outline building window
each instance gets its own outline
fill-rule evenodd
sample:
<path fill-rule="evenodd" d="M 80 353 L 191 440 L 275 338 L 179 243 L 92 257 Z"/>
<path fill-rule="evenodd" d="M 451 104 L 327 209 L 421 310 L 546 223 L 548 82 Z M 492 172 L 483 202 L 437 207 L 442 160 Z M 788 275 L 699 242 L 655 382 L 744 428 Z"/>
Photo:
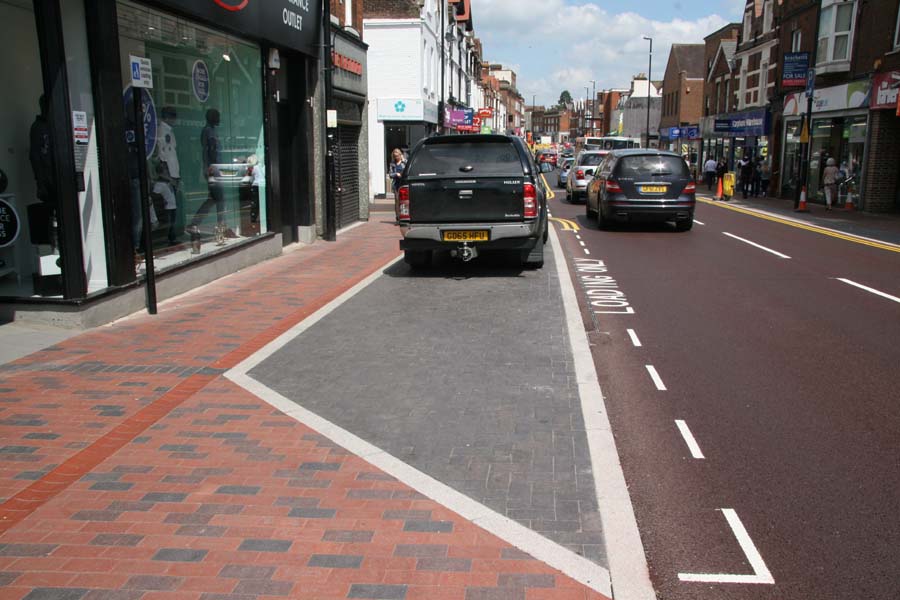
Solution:
<path fill-rule="evenodd" d="M 764 102 L 766 99 L 768 78 L 768 74 L 769 68 L 767 63 L 763 61 L 759 76 L 759 100 Z"/>
<path fill-rule="evenodd" d="M 802 37 L 802 30 L 798 29 L 792 32 L 791 48 L 792 52 L 797 52 L 801 51 Z"/>
<path fill-rule="evenodd" d="M 743 34 L 742 41 L 746 43 L 748 41 L 752 38 L 751 34 L 752 24 L 752 16 L 750 12 L 746 12 L 744 17 L 743 28 Z"/>
<path fill-rule="evenodd" d="M 823 7 L 821 12 L 817 53 L 817 64 L 836 62 L 845 62 L 850 60 L 851 45 L 856 9 L 856 1 L 823 0 Z"/>
<path fill-rule="evenodd" d="M 773 22 L 773 0 L 767 0 L 764 6 L 764 19 L 763 32 L 767 33 L 772 30 Z"/>

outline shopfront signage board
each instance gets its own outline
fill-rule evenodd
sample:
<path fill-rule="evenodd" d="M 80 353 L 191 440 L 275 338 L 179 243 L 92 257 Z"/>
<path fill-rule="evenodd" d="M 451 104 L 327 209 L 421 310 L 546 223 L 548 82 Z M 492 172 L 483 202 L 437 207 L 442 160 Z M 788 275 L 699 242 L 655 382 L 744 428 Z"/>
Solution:
<path fill-rule="evenodd" d="M 158 3 L 190 16 L 202 19 L 216 27 L 222 27 L 242 36 L 272 42 L 277 45 L 297 50 L 311 56 L 318 56 L 318 45 L 321 27 L 321 12 L 322 2 L 318 0 L 158 0 Z"/>
<path fill-rule="evenodd" d="M 18 215 L 13 205 L 4 199 L 0 199 L 0 248 L 4 248 L 14 243 L 19 235 L 20 229 L 20 223 Z"/>
<path fill-rule="evenodd" d="M 381 121 L 421 121 L 425 120 L 425 109 L 423 100 L 414 98 L 379 98 L 377 101 L 377 119 Z"/>
<path fill-rule="evenodd" d="M 129 55 L 131 76 L 131 85 L 136 88 L 153 89 L 153 83 L 152 64 L 151 59 Z"/>
<path fill-rule="evenodd" d="M 479 108 L 478 112 L 478 116 L 484 119 L 493 117 L 493 108 Z"/>
<path fill-rule="evenodd" d="M 843 110 L 861 109 L 869 108 L 872 80 L 866 79 L 836 86 L 815 89 L 813 99 L 813 113 Z M 807 99 L 804 92 L 790 94 L 785 98 L 784 111 L 784 117 L 798 116 L 806 113 Z"/>
<path fill-rule="evenodd" d="M 691 126 L 686 129 L 686 135 L 687 139 L 692 140 L 696 140 L 701 138 L 699 126 Z"/>
<path fill-rule="evenodd" d="M 682 132 L 680 128 L 676 127 L 671 127 L 670 129 L 669 127 L 668 138 L 671 139 L 677 139 L 681 137 L 682 136 Z"/>
<path fill-rule="evenodd" d="M 454 128 L 460 125 L 472 126 L 473 122 L 474 114 L 474 109 L 450 109 L 445 111 L 445 127 Z"/>
<path fill-rule="evenodd" d="M 783 61 L 782 84 L 785 87 L 803 87 L 807 85 L 807 77 L 809 66 L 810 52 L 791 52 L 785 53 Z"/>
<path fill-rule="evenodd" d="M 210 95 L 210 78 L 208 66 L 203 60 L 196 60 L 192 69 L 192 87 L 195 98 L 201 103 L 206 103 Z"/>
<path fill-rule="evenodd" d="M 333 74 L 333 84 L 335 89 L 347 91 L 362 97 L 367 96 L 368 90 L 366 62 L 367 56 L 365 48 L 360 46 L 355 42 L 347 40 L 344 36 L 335 36 L 334 43 L 334 49 L 332 54 Z"/>
<path fill-rule="evenodd" d="M 896 108 L 898 97 L 898 91 L 900 91 L 900 72 L 895 71 L 884 73 L 878 73 L 873 78 L 873 85 L 870 108 L 874 110 L 885 109 L 892 109 Z"/>
<path fill-rule="evenodd" d="M 767 109 L 758 109 L 724 116 L 715 119 L 714 132 L 729 137 L 749 137 L 769 135 L 771 127 L 771 119 Z"/>

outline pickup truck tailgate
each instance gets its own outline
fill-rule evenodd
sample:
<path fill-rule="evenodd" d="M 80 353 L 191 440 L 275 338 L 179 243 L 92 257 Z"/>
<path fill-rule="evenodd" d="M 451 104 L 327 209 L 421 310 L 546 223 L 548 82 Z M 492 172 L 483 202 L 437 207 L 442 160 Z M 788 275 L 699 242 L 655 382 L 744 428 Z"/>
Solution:
<path fill-rule="evenodd" d="M 409 179 L 410 199 L 410 223 L 476 223 L 522 221 L 524 217 L 524 194 L 523 187 L 526 180 L 522 177 L 481 177 L 473 179 L 431 179 L 421 180 Z"/>

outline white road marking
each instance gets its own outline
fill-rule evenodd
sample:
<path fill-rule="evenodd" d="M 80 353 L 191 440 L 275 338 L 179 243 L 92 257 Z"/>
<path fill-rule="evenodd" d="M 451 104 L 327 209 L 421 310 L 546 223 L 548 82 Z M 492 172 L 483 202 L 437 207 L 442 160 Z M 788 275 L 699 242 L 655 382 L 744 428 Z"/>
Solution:
<path fill-rule="evenodd" d="M 630 337 L 632 342 L 635 347 L 641 347 L 642 345 L 635 332 L 633 329 L 627 329 L 628 334 Z"/>
<path fill-rule="evenodd" d="M 480 527 L 597 592 L 612 598 L 610 571 L 444 484 L 348 431 L 312 412 L 249 376 L 251 370 L 382 276 L 385 269 L 400 260 L 399 256 L 374 272 L 368 277 L 268 344 L 225 374 L 227 378 L 294 419 L 331 440 L 417 491 L 451 510 Z M 608 435 L 621 483 L 603 481 L 595 475 L 595 489 L 600 500 L 599 485 L 606 486 L 605 493 L 613 497 L 598 503 L 614 513 L 601 516 L 609 532 L 621 531 L 631 522 L 638 546 L 631 552 L 621 551 L 622 556 L 645 559 L 629 498 L 610 431 L 610 426 L 607 419 L 600 435 Z M 626 581 L 643 576 L 649 591 L 629 597 L 650 600 L 654 598 L 645 560 L 635 569 L 623 569 L 622 586 L 627 588 Z M 568 275 L 555 229 L 550 229 L 557 266 L 557 275 L 562 280 L 561 269 Z M 594 472 L 616 477 L 613 466 L 607 463 L 594 462 Z M 580 334 L 587 349 L 586 335 L 581 324 Z M 570 323 L 570 343 L 576 344 Z M 591 447 L 589 418 L 585 415 Z M 593 385 L 599 393 L 595 371 Z M 577 319 L 581 319 L 575 299 Z M 576 358 L 576 377 L 579 372 Z"/>
<path fill-rule="evenodd" d="M 678 573 L 679 580 L 687 582 L 720 583 L 764 584 L 773 585 L 775 581 L 745 528 L 734 510 L 729 508 L 723 508 L 722 511 L 754 572 L 754 575 L 726 574 L 704 574 Z"/>
<path fill-rule="evenodd" d="M 676 420 L 675 422 L 691 453 L 693 458 L 698 459 L 706 459 L 699 447 L 693 435 L 684 420 Z"/>
<path fill-rule="evenodd" d="M 900 303 L 900 298 L 888 294 L 858 283 L 848 279 L 842 278 L 836 278 L 837 280 L 864 290 L 874 294 L 896 302 Z"/>
<path fill-rule="evenodd" d="M 579 240 L 579 244 L 583 247 L 585 247 L 585 245 L 586 245 L 584 241 Z"/>
<path fill-rule="evenodd" d="M 584 248 L 584 252 L 586 255 L 590 255 L 590 250 L 589 250 L 586 248 Z"/>
<path fill-rule="evenodd" d="M 666 391 L 667 389 L 662 380 L 660 376 L 654 366 L 650 365 L 646 365 L 646 368 L 654 382 L 656 386 L 659 391 Z"/>
<path fill-rule="evenodd" d="M 694 223 L 704 226 L 707 225 L 703 222 L 699 221 L 695 219 L 694 218 Z"/>
<path fill-rule="evenodd" d="M 576 233 L 576 239 L 581 240 L 581 236 L 580 235 Z"/>
<path fill-rule="evenodd" d="M 555 228 L 550 234 L 557 274 L 560 282 L 564 310 L 572 353 L 594 478 L 594 483 L 607 551 L 609 571 L 616 593 L 616 598 L 640 600 L 656 600 L 656 595 L 649 576 L 649 571 L 632 504 L 616 447 L 591 351 L 583 323 L 574 281 L 565 262 L 565 257 Z"/>
<path fill-rule="evenodd" d="M 727 232 L 723 232 L 724 235 L 728 236 L 743 242 L 760 249 L 785 259 L 790 259 L 791 257 L 784 254 L 761 245 L 751 241 L 732 234 Z"/>

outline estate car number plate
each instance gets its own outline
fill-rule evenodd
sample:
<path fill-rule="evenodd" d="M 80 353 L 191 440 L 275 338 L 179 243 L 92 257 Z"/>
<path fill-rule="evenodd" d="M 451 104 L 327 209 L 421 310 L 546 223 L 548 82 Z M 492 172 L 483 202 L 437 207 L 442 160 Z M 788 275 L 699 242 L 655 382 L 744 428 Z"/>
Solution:
<path fill-rule="evenodd" d="M 641 186 L 641 192 L 646 193 L 665 193 L 667 189 L 666 186 Z"/>
<path fill-rule="evenodd" d="M 489 235 L 487 230 L 451 230 L 442 232 L 442 239 L 446 242 L 468 242 L 489 241 Z"/>

